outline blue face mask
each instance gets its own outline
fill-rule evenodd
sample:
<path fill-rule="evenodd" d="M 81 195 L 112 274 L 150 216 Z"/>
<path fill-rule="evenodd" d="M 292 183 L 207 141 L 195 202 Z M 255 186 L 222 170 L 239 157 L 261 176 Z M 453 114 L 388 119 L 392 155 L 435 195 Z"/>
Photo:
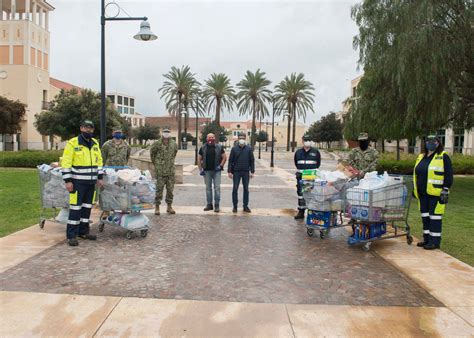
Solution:
<path fill-rule="evenodd" d="M 426 149 L 429 151 L 435 151 L 438 145 L 437 144 L 437 143 L 430 142 L 426 142 L 425 145 L 426 145 Z"/>
<path fill-rule="evenodd" d="M 113 136 L 114 139 L 123 139 L 124 137 L 125 136 L 121 133 L 114 133 Z"/>

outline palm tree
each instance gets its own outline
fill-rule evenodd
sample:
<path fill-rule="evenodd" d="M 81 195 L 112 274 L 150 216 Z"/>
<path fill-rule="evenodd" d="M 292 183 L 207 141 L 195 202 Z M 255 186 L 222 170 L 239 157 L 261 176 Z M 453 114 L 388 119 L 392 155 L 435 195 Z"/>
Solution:
<path fill-rule="evenodd" d="M 288 107 L 288 127 L 287 150 L 289 152 L 290 128 L 292 120 L 293 122 L 292 145 L 292 151 L 295 151 L 296 125 L 297 116 L 298 117 L 306 118 L 306 114 L 308 110 L 314 112 L 313 104 L 314 102 L 314 89 L 313 84 L 305 79 L 303 73 L 295 74 L 297 73 L 292 73 L 289 78 L 287 75 L 284 80 L 279 83 L 275 88 L 276 95 L 275 96 L 276 103 L 279 105 Z"/>
<path fill-rule="evenodd" d="M 251 146 L 254 147 L 256 140 L 256 119 L 262 117 L 268 116 L 268 110 L 264 102 L 271 102 L 272 98 L 272 94 L 268 87 L 271 83 L 265 76 L 265 72 L 261 72 L 259 68 L 255 73 L 247 71 L 244 77 L 237 85 L 239 91 L 237 95 L 238 99 L 237 106 L 241 115 L 245 115 L 251 112 L 252 116 L 252 123 Z"/>
<path fill-rule="evenodd" d="M 192 94 L 196 92 L 200 84 L 196 79 L 194 74 L 191 71 L 189 66 L 183 66 L 180 68 L 173 66 L 169 72 L 163 75 L 166 79 L 159 91 L 162 93 L 160 98 L 165 98 L 166 107 L 170 115 L 176 117 L 178 121 L 178 148 L 181 148 L 181 112 L 183 111 L 184 103 L 190 102 Z"/>
<path fill-rule="evenodd" d="M 220 126 L 220 117 L 222 108 L 225 108 L 230 111 L 235 103 L 235 92 L 233 87 L 230 82 L 230 79 L 223 73 L 214 73 L 206 82 L 202 93 L 203 95 L 203 100 L 207 110 L 210 113 L 215 106 L 215 121 L 218 126 Z"/>

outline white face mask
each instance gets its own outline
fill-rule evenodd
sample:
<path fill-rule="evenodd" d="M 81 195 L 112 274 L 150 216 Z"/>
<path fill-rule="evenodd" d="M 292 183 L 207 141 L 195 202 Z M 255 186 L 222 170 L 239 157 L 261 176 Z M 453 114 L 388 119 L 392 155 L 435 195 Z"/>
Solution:
<path fill-rule="evenodd" d="M 166 133 L 168 132 L 164 133 L 163 134 L 163 138 L 169 138 L 170 137 L 170 133 Z"/>
<path fill-rule="evenodd" d="M 238 141 L 239 145 L 245 145 L 246 144 L 246 140 L 242 139 L 239 139 Z"/>
<path fill-rule="evenodd" d="M 311 141 L 305 141 L 304 144 L 305 147 L 310 147 L 311 145 Z"/>

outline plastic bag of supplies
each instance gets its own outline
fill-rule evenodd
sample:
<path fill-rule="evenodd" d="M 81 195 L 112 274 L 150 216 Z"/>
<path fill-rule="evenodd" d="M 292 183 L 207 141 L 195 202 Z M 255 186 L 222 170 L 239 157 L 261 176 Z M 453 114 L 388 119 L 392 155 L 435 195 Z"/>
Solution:
<path fill-rule="evenodd" d="M 37 167 L 39 171 L 41 192 L 42 208 L 69 208 L 69 194 L 65 186 L 60 168 L 53 168 L 51 165 L 43 164 Z"/>

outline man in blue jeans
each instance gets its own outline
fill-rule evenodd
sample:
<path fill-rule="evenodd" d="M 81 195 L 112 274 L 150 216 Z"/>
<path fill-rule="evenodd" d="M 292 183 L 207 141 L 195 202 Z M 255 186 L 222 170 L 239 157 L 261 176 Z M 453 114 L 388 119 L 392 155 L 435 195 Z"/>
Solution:
<path fill-rule="evenodd" d="M 215 210 L 216 213 L 220 211 L 220 195 L 221 173 L 224 167 L 226 160 L 226 155 L 224 150 L 220 144 L 216 143 L 215 135 L 211 133 L 206 136 L 206 143 L 199 149 L 198 166 L 201 176 L 204 176 L 206 187 L 207 204 L 203 211 Z M 212 201 L 213 193 L 211 188 L 214 183 L 214 207 Z"/>
<path fill-rule="evenodd" d="M 249 213 L 252 211 L 248 208 L 249 198 L 249 179 L 252 178 L 255 172 L 255 160 L 252 148 L 246 144 L 246 134 L 240 134 L 238 138 L 238 144 L 233 147 L 230 154 L 228 168 L 228 176 L 233 179 L 233 189 L 232 194 L 233 208 L 232 212 L 237 213 L 238 195 L 238 190 L 241 179 L 242 181 L 244 189 L 243 200 L 243 211 Z"/>

